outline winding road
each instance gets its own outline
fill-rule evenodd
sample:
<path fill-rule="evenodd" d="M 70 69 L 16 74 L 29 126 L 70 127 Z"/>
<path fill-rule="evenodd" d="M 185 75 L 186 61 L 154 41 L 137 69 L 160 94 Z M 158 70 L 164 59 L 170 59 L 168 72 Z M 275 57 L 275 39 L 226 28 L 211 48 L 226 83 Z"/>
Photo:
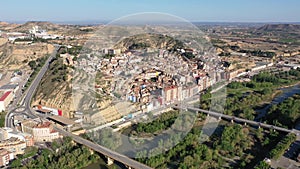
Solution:
<path fill-rule="evenodd" d="M 55 50 L 49 57 L 29 87 L 24 93 L 19 107 L 13 109 L 7 113 L 5 121 L 5 126 L 8 127 L 14 128 L 13 121 L 13 116 L 19 114 L 24 114 L 28 116 L 30 118 L 44 118 L 37 115 L 33 109 L 32 111 L 31 105 L 31 101 L 34 94 L 39 84 L 47 70 L 53 58 L 56 57 L 57 52 L 60 48 L 60 46 L 56 46 Z M 93 150 L 102 154 L 107 158 L 118 161 L 122 163 L 129 168 L 142 169 L 150 169 L 152 168 L 148 166 L 136 161 L 116 152 L 85 139 L 79 136 L 75 135 L 60 128 L 56 127 L 55 126 L 55 130 L 57 130 L 61 135 L 71 137 L 74 141 L 78 143 L 86 146 Z"/>

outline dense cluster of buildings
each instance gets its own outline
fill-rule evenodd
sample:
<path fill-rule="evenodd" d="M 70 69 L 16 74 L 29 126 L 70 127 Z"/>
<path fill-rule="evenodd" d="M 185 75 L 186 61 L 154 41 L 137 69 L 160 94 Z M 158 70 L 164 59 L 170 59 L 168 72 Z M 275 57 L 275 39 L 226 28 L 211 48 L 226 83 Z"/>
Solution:
<path fill-rule="evenodd" d="M 44 122 L 39 119 L 29 119 L 21 122 L 21 126 L 22 132 L 18 130 L 6 127 L 2 128 L 0 128 L 0 167 L 3 166 L 8 165 L 10 161 L 14 159 L 18 154 L 23 154 L 25 153 L 25 149 L 28 147 L 34 146 L 35 142 L 51 142 L 56 139 L 60 138 L 60 136 L 58 132 L 53 129 L 53 124 L 49 122 L 48 121 Z"/>
<path fill-rule="evenodd" d="M 114 93 L 118 93 L 125 99 L 135 103 L 141 103 L 140 107 L 145 110 L 150 111 L 165 104 L 169 104 L 189 98 L 206 89 L 220 80 L 225 78 L 225 72 L 221 64 L 213 65 L 207 64 L 199 59 L 187 60 L 184 58 L 177 52 L 172 53 L 166 50 L 159 50 L 158 53 L 150 53 L 145 57 L 143 52 L 133 51 L 129 51 L 107 58 L 102 59 L 100 63 L 100 67 L 97 67 L 103 74 L 101 81 L 105 81 L 109 83 L 104 83 L 100 86 L 101 90 L 107 89 L 107 92 Z M 218 69 L 217 73 L 210 74 L 207 72 L 212 72 Z"/>
<path fill-rule="evenodd" d="M 14 159 L 14 154 L 5 149 L 0 149 L 0 166 L 4 166 L 8 165 L 10 161 Z"/>

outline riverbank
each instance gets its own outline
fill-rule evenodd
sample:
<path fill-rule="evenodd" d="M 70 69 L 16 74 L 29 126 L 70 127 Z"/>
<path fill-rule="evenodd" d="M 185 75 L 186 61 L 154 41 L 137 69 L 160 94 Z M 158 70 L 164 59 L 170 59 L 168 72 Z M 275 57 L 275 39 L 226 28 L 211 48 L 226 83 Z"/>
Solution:
<path fill-rule="evenodd" d="M 272 100 L 272 101 L 267 104 L 262 109 L 256 110 L 255 111 L 259 113 L 255 119 L 257 121 L 263 118 L 267 113 L 269 108 L 273 105 L 278 104 L 282 102 L 286 99 L 290 97 L 291 97 L 296 94 L 300 94 L 300 82 L 297 82 L 292 85 L 284 86 L 285 87 L 281 87 L 278 89 L 282 92 L 280 94 L 275 96 Z"/>

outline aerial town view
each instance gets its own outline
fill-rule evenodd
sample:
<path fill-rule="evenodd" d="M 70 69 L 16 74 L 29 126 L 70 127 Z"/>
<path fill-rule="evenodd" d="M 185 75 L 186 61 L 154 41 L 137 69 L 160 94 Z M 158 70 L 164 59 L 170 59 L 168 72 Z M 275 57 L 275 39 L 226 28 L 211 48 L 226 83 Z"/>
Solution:
<path fill-rule="evenodd" d="M 34 168 L 45 169 L 183 169 L 300 169 L 300 19 L 299 2 L 295 0 L 261 1 L 221 0 L 207 1 L 191 0 L 187 2 L 180 0 L 150 1 L 122 0 L 106 1 L 54 0 L 45 2 L 32 0 L 28 1 L 11 0 L 1 3 L 0 18 L 0 168 L 13 169 L 28 169 Z"/>

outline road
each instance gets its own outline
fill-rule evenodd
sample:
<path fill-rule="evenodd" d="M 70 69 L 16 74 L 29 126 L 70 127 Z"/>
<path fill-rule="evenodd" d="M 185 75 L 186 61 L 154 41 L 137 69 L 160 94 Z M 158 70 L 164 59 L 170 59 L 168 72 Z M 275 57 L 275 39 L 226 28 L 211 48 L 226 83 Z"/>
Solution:
<path fill-rule="evenodd" d="M 5 119 L 6 127 L 13 127 L 13 124 L 12 119 L 13 115 L 22 113 L 27 115 L 30 118 L 34 118 L 39 117 L 31 107 L 31 101 L 34 94 L 39 84 L 47 70 L 51 61 L 56 55 L 58 50 L 59 50 L 60 46 L 57 46 L 55 50 L 47 60 L 29 87 L 23 95 L 24 95 L 23 99 L 21 100 L 20 107 L 18 107 L 7 113 L 7 118 Z M 57 127 L 54 128 L 58 131 L 58 132 L 64 136 L 68 136 L 72 138 L 74 141 L 78 143 L 86 146 L 102 154 L 107 157 L 109 157 L 124 164 L 129 167 L 139 169 L 151 169 L 151 168 L 143 164 L 129 158 L 123 155 L 111 150 L 87 140 L 66 131 Z"/>
<path fill-rule="evenodd" d="M 13 115 L 22 113 L 25 114 L 31 118 L 35 117 L 37 117 L 32 114 L 32 110 L 30 106 L 31 100 L 35 91 L 39 84 L 42 78 L 46 72 L 48 68 L 50 63 L 55 56 L 56 58 L 57 51 L 59 50 L 60 46 L 56 46 L 55 50 L 54 51 L 48 58 L 43 66 L 32 82 L 28 89 L 24 92 L 20 105 L 22 106 L 18 107 L 17 107 L 9 111 L 6 115 L 5 122 L 5 126 L 13 128 L 13 123 L 12 121 Z M 18 99 L 15 100 L 13 104 L 14 105 L 16 106 L 19 101 L 19 96 Z"/>

